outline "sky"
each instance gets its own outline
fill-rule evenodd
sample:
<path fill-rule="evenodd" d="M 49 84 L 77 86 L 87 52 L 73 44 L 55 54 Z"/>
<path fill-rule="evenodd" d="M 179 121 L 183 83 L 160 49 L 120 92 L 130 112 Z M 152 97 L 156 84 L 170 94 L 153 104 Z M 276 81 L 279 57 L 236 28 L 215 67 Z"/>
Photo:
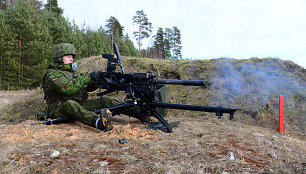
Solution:
<path fill-rule="evenodd" d="M 143 10 L 147 16 L 153 27 L 152 36 L 156 34 L 159 27 L 164 28 L 173 28 L 174 25 L 181 31 L 182 51 L 183 58 L 202 59 L 220 58 L 221 57 L 241 59 L 246 59 L 254 57 L 263 58 L 269 57 L 292 61 L 305 68 L 306 64 L 306 0 L 85 0 L 58 0 L 58 4 L 64 11 L 63 16 L 71 21 L 74 20 L 76 24 L 80 26 L 85 23 L 86 26 L 94 30 L 101 26 L 105 27 L 107 18 L 108 19 L 112 16 L 116 18 L 124 28 L 124 34 L 128 33 L 136 48 L 138 47 L 132 32 L 137 31 L 137 25 L 133 25 L 132 17 L 136 15 L 136 11 Z M 148 38 L 144 40 L 143 49 L 153 44 L 153 38 Z"/>

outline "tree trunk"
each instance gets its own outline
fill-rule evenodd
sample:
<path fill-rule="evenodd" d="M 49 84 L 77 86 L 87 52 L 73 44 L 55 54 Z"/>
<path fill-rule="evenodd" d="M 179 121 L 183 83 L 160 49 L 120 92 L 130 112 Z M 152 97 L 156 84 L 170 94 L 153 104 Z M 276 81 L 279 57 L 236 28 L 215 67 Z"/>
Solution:
<path fill-rule="evenodd" d="M 173 55 L 172 59 L 174 60 L 174 54 L 175 50 L 173 46 L 173 52 L 172 57 Z"/>
<path fill-rule="evenodd" d="M 142 27 L 140 23 L 139 30 L 139 52 L 140 54 L 141 41 L 141 27 Z"/>
<path fill-rule="evenodd" d="M 162 59 L 161 52 L 161 46 L 159 44 L 158 49 L 159 49 L 158 52 L 159 59 Z"/>
<path fill-rule="evenodd" d="M 21 47 L 21 33 L 19 33 L 19 57 L 20 55 L 19 59 L 19 63 L 18 70 L 19 68 L 18 72 L 19 76 L 18 80 L 19 82 L 20 88 L 22 88 L 21 83 L 21 66 L 22 62 Z"/>
<path fill-rule="evenodd" d="M 3 64 L 3 57 L 1 54 L 0 61 L 0 84 L 3 84 L 2 80 L 3 74 L 2 66 Z M 4 87 L 1 85 L 0 88 L 0 90 Z"/>
<path fill-rule="evenodd" d="M 113 51 L 114 49 L 113 45 L 114 43 L 114 24 L 112 24 L 112 32 L 111 30 L 112 34 L 111 39 L 112 40 L 112 44 L 111 45 Z"/>

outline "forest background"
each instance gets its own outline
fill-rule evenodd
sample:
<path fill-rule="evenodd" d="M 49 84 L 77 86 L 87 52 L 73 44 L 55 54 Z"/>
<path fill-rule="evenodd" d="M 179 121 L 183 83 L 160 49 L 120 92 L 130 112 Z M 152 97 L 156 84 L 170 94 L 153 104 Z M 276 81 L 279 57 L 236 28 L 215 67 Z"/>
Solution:
<path fill-rule="evenodd" d="M 134 23 L 139 26 L 139 30 L 134 32 L 134 37 L 136 38 L 139 49 L 137 50 L 128 35 L 123 35 L 124 28 L 116 18 L 112 16 L 106 21 L 106 26 L 93 30 L 85 25 L 80 26 L 76 25 L 74 21 L 71 22 L 63 17 L 63 10 L 58 5 L 57 0 L 49 0 L 44 4 L 38 0 L 0 0 L 0 90 L 9 90 L 28 89 L 35 88 L 40 85 L 41 78 L 50 62 L 52 61 L 51 54 L 54 45 L 61 43 L 71 43 L 75 46 L 77 51 L 76 59 L 104 54 L 114 53 L 112 46 L 114 42 L 118 43 L 120 52 L 123 56 L 137 57 L 158 58 L 168 59 L 173 58 L 181 58 L 181 51 L 180 30 L 176 27 L 164 29 L 160 27 L 155 37 L 155 44 L 151 47 L 141 50 L 140 48 L 142 39 L 151 36 L 151 24 L 145 14 L 142 10 L 136 12 L 136 14 L 133 18 Z"/>

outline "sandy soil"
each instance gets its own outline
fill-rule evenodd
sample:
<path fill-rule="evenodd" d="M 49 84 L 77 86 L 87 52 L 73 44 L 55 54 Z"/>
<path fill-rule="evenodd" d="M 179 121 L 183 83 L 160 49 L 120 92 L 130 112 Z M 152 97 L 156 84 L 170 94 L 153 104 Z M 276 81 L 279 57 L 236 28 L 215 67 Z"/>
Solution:
<path fill-rule="evenodd" d="M 20 98 L 29 94 L 29 91 L 25 90 L 21 90 L 19 91 L 0 91 L 0 109 L 5 106 L 11 103 Z"/>

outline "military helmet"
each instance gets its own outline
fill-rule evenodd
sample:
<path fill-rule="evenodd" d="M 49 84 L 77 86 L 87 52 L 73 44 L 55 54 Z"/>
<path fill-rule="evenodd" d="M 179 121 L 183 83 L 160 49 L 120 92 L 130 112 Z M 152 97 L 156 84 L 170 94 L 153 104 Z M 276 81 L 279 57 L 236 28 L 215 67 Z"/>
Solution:
<path fill-rule="evenodd" d="M 55 59 L 61 58 L 66 55 L 73 55 L 73 57 L 74 57 L 76 53 L 76 49 L 75 48 L 72 44 L 68 43 L 60 43 L 62 44 L 57 44 L 53 49 L 52 54 L 52 58 Z"/>

